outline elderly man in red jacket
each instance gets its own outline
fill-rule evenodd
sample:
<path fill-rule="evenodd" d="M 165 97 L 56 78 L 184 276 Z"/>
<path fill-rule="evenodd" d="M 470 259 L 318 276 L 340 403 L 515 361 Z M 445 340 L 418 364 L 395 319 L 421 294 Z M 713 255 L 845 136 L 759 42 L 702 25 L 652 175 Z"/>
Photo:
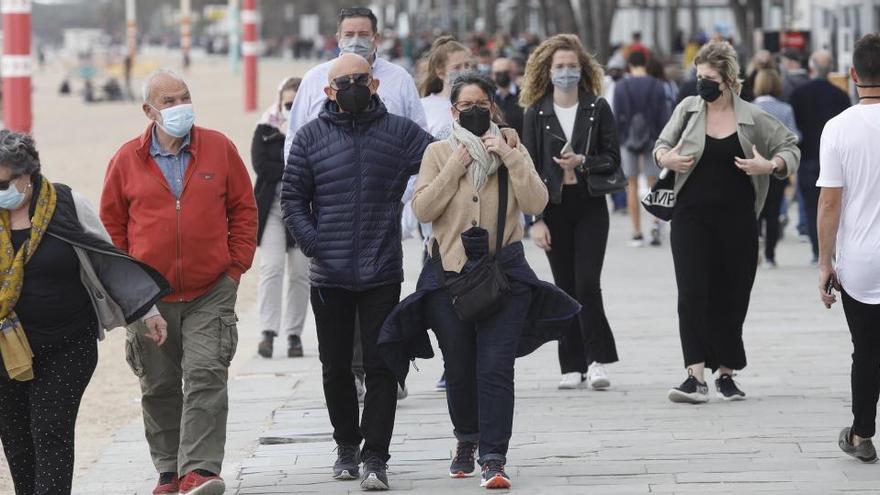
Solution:
<path fill-rule="evenodd" d="M 108 164 L 101 204 L 101 217 L 115 245 L 160 271 L 172 284 L 173 292 L 157 305 L 168 324 L 168 339 L 163 347 L 146 345 L 142 330 L 129 329 L 126 344 L 126 359 L 140 380 L 146 437 L 159 478 L 154 494 L 173 493 L 207 495 L 222 494 L 226 487 L 219 476 L 224 453 L 228 404 L 227 390 L 228 368 L 237 344 L 235 305 L 239 278 L 250 268 L 256 246 L 257 212 L 249 175 L 232 142 L 217 131 L 193 126 L 194 116 L 189 89 L 183 79 L 171 71 L 161 70 L 149 76 L 144 85 L 143 111 L 151 122 L 144 134 L 124 144 Z"/>

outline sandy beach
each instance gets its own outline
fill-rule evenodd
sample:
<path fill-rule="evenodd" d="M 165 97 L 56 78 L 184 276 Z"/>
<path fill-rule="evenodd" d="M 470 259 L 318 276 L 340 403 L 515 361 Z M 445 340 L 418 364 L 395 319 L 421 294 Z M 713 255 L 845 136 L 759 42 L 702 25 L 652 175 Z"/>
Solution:
<path fill-rule="evenodd" d="M 104 173 L 109 160 L 121 144 L 141 134 L 147 124 L 140 102 L 140 78 L 152 68 L 162 66 L 179 70 L 180 60 L 161 52 L 141 55 L 134 83 L 136 101 L 86 104 L 78 93 L 62 97 L 57 90 L 65 74 L 64 64 L 60 61 L 51 62 L 34 75 L 34 133 L 44 173 L 50 180 L 67 184 L 97 204 L 100 197 Z M 303 74 L 312 64 L 287 60 L 261 60 L 259 78 L 260 110 L 252 113 L 244 113 L 242 75 L 233 74 L 225 57 L 205 58 L 195 57 L 186 77 L 192 92 L 197 124 L 221 131 L 234 141 L 246 165 L 250 168 L 250 145 L 253 131 L 262 111 L 272 102 L 279 81 L 284 77 Z M 76 475 L 82 473 L 109 443 L 116 429 L 140 415 L 139 388 L 123 357 L 124 331 L 118 330 L 109 333 L 99 345 L 99 364 L 84 397 L 78 418 L 76 436 Z M 239 326 L 240 342 L 232 368 L 234 374 L 245 360 L 255 354 L 258 329 Z M 255 304 L 257 273 L 254 268 L 242 279 L 238 308 L 240 313 L 249 311 Z M 0 493 L 13 493 L 5 457 L 0 451 Z M 74 90 L 79 89 L 82 83 L 74 82 Z"/>

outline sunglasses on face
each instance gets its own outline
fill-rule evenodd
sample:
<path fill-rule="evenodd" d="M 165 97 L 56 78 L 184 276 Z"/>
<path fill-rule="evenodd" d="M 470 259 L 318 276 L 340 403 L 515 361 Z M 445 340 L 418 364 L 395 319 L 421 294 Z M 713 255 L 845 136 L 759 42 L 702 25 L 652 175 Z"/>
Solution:
<path fill-rule="evenodd" d="M 287 110 L 291 110 L 292 108 L 293 102 L 291 101 L 292 102 L 287 102 L 283 104 L 283 108 Z"/>
<path fill-rule="evenodd" d="M 14 175 L 8 180 L 4 181 L 0 181 L 0 191 L 4 191 L 8 189 L 12 183 L 18 180 L 21 176 L 22 175 Z"/>
<path fill-rule="evenodd" d="M 373 79 L 371 75 L 367 73 L 362 73 L 358 74 L 354 74 L 343 76 L 333 79 L 330 86 L 337 91 L 346 91 L 354 85 L 364 86 L 368 86 L 372 83 Z"/>
<path fill-rule="evenodd" d="M 370 9 L 363 7 L 354 7 L 350 8 L 342 8 L 339 13 L 339 17 L 343 18 L 352 17 L 369 17 L 374 14 Z"/>

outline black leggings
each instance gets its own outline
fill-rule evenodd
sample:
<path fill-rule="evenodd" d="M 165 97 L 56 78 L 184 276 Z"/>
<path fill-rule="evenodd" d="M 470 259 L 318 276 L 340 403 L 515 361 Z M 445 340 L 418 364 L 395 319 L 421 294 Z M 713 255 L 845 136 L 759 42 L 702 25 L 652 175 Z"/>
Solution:
<path fill-rule="evenodd" d="M 768 193 L 760 219 L 764 220 L 765 230 L 765 247 L 764 252 L 765 258 L 769 261 L 775 261 L 775 254 L 776 246 L 780 237 L 780 227 L 781 205 L 788 182 L 788 180 L 781 180 L 771 176 Z"/>
<path fill-rule="evenodd" d="M 863 438 L 870 438 L 874 436 L 878 399 L 880 395 L 880 305 L 865 304 L 854 299 L 844 291 L 842 295 L 843 307 L 851 334 L 853 346 L 851 377 L 853 423 L 852 432 Z"/>
<path fill-rule="evenodd" d="M 84 325 L 84 331 L 50 344 L 31 344 L 34 355 L 33 362 L 34 379 L 23 382 L 0 378 L 0 435 L 17 495 L 54 495 L 69 494 L 71 490 L 74 461 L 74 429 L 81 398 L 97 365 L 98 355 L 94 324 Z"/>
<path fill-rule="evenodd" d="M 678 290 L 678 307 L 680 334 L 685 366 L 703 363 L 713 371 L 722 366 L 738 371 L 746 366 L 746 358 L 742 336 L 743 325 L 748 309 L 751 291 L 756 273 L 758 252 L 757 223 L 750 204 L 745 204 L 735 211 L 719 210 L 685 213 L 676 212 L 671 225 L 671 244 Z"/>
<path fill-rule="evenodd" d="M 573 319 L 571 326 L 559 342 L 559 360 L 562 373 L 577 372 L 586 372 L 588 365 L 594 362 L 606 364 L 618 361 L 615 340 L 604 310 L 600 281 L 604 260 L 609 229 L 609 216 L 605 197 L 590 197 L 581 185 L 563 186 L 562 200 L 561 204 L 549 204 L 545 214 L 545 222 L 550 230 L 551 248 L 547 255 L 556 285 L 584 306 L 577 319 Z"/>

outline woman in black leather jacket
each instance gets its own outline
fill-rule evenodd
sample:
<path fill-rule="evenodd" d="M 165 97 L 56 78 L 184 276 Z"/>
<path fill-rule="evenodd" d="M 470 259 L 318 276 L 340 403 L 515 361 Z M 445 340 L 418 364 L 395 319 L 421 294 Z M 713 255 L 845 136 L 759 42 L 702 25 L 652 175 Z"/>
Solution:
<path fill-rule="evenodd" d="M 590 196 L 586 183 L 586 175 L 593 164 L 610 162 L 619 167 L 620 155 L 614 118 L 608 102 L 598 96 L 602 93 L 602 69 L 584 49 L 577 37 L 570 35 L 557 35 L 542 43 L 529 59 L 520 99 L 525 108 L 523 141 L 549 191 L 550 201 L 543 214 L 537 216 L 530 230 L 530 236 L 538 246 L 546 251 L 556 285 L 573 297 L 584 307 L 580 316 L 559 342 L 559 357 L 562 376 L 559 389 L 579 388 L 587 385 L 597 389 L 607 388 L 611 384 L 604 366 L 618 360 L 614 338 L 604 311 L 600 283 L 609 229 L 609 217 L 605 195 Z M 587 141 L 590 125 L 593 129 L 589 150 Z"/>

